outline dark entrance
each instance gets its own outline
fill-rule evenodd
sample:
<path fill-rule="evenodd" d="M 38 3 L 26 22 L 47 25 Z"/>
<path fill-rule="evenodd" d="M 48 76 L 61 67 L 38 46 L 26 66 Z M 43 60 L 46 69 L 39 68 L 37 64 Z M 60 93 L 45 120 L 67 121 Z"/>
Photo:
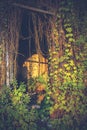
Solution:
<path fill-rule="evenodd" d="M 26 11 L 23 13 L 22 20 L 20 35 L 19 45 L 18 54 L 18 70 L 17 75 L 17 79 L 20 83 L 20 81 L 27 82 L 27 78 L 28 72 L 26 65 L 24 68 L 23 65 L 27 59 L 28 59 L 35 54 L 38 54 L 36 45 L 34 27 L 35 26 L 33 20 L 32 15 L 33 14 Z M 41 55 L 45 58 L 47 59 L 48 55 L 48 48 L 46 38 L 43 32 L 42 38 L 39 44 L 40 48 L 42 54 Z M 46 59 L 45 61 L 42 61 L 44 62 L 40 64 L 47 64 L 47 63 Z M 30 61 L 30 60 L 28 61 L 29 63 L 32 62 L 32 60 Z M 39 60 L 38 66 L 39 65 L 41 61 Z M 36 61 L 34 60 L 34 62 L 38 62 Z M 36 21 L 38 22 L 37 18 Z"/>

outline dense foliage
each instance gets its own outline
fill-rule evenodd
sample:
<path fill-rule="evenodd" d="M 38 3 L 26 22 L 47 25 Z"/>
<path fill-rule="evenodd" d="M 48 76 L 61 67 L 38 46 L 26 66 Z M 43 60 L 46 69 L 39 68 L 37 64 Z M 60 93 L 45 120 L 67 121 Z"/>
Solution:
<path fill-rule="evenodd" d="M 55 95 L 53 96 L 57 98 L 56 100 L 56 104 L 53 100 L 53 97 L 51 96 L 50 95 L 51 92 L 45 81 L 40 77 L 36 79 L 31 79 L 28 84 L 30 84 L 30 89 L 29 87 L 27 92 L 27 86 L 23 83 L 22 83 L 19 85 L 18 85 L 16 80 L 13 81 L 13 83 L 11 83 L 10 87 L 4 86 L 0 91 L 0 129 L 9 130 L 25 130 L 38 130 L 40 129 L 45 130 L 49 130 L 53 129 L 58 130 L 61 128 L 61 130 L 71 130 L 69 129 L 76 130 L 86 130 L 87 126 L 86 127 L 87 115 L 87 98 L 84 92 L 85 88 L 78 88 L 74 89 L 73 86 L 67 87 L 60 87 L 63 89 L 60 89 L 61 92 L 59 96 Z M 34 85 L 39 82 L 46 85 L 44 91 L 45 91 L 44 96 L 44 98 L 41 98 L 43 95 L 41 87 L 37 91 L 33 89 L 37 86 Z M 54 111 L 54 113 L 51 112 Z M 55 109 L 56 111 L 53 110 Z M 38 92 L 39 90 L 39 94 Z"/>
<path fill-rule="evenodd" d="M 51 33 L 52 31 L 51 35 L 54 37 L 50 37 L 52 44 L 50 48 L 49 49 L 49 72 L 50 70 L 49 79 L 49 85 L 50 95 L 52 99 L 54 102 L 54 104 L 50 111 L 51 116 L 53 119 L 57 118 L 56 122 L 54 119 L 55 128 L 54 126 L 55 130 L 58 124 L 58 127 L 64 130 L 69 129 L 86 129 L 87 125 L 81 122 L 86 122 L 87 118 L 86 116 L 87 110 L 86 112 L 87 96 L 83 92 L 87 90 L 86 85 L 87 85 L 86 80 L 86 75 L 87 71 L 86 66 L 86 61 L 87 57 L 86 54 L 87 48 L 86 49 L 87 39 L 86 32 L 84 27 L 84 34 L 83 31 L 79 32 L 80 29 L 82 29 L 80 24 L 81 24 L 85 27 L 86 27 L 86 22 L 84 26 L 80 18 L 76 18 L 80 16 L 78 16 L 77 12 L 80 13 L 78 9 L 78 11 L 74 10 L 74 5 L 73 1 L 67 1 L 69 0 L 60 2 L 59 8 L 58 11 L 58 15 L 55 21 L 52 26 L 53 27 Z M 86 11 L 84 7 L 83 12 L 85 12 Z M 79 25 L 78 23 L 77 21 L 79 21 Z M 82 18 L 82 14 L 81 17 Z"/>
<path fill-rule="evenodd" d="M 48 27 L 49 34 L 48 32 L 49 50 L 49 56 L 48 60 L 49 72 L 48 79 L 44 80 L 41 76 L 34 79 L 30 78 L 26 85 L 23 83 L 18 84 L 15 79 L 9 86 L 3 86 L 0 90 L 0 129 L 5 130 L 61 130 L 87 130 L 87 52 L 87 15 L 86 17 L 87 11 L 85 5 L 80 0 L 80 3 L 69 0 L 62 0 L 58 6 L 56 18 L 50 19 L 54 21 L 49 21 L 49 25 L 51 26 L 50 32 Z M 0 45 L 0 65 L 2 58 L 2 45 Z"/>
<path fill-rule="evenodd" d="M 17 129 L 22 130 L 34 129 L 36 130 L 36 125 L 37 115 L 36 111 L 29 106 L 30 98 L 30 97 L 28 93 L 26 93 L 26 87 L 23 83 L 18 87 L 17 83 L 15 80 L 12 84 L 11 88 L 4 86 L 0 91 L 0 129 L 7 130 L 13 130 Z"/>

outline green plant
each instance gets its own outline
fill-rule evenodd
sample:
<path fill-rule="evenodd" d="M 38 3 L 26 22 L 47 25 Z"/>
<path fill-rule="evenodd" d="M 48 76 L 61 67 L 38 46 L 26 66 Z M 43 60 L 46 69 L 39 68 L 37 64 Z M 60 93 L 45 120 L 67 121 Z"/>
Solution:
<path fill-rule="evenodd" d="M 40 129 L 47 130 L 49 129 L 48 125 L 48 121 L 50 116 L 50 108 L 52 107 L 53 103 L 53 102 L 50 98 L 50 92 L 47 81 L 44 80 L 43 76 L 40 76 L 34 79 L 29 79 L 28 84 L 28 91 L 31 96 L 31 100 L 30 105 L 34 108 L 32 109 L 37 110 L 38 114 L 37 123 L 38 130 Z M 39 95 L 41 98 L 41 96 L 45 96 L 44 97 L 41 101 L 39 97 L 39 101 L 38 99 Z"/>
<path fill-rule="evenodd" d="M 21 130 L 31 130 L 31 127 L 34 130 L 38 129 L 37 128 L 37 126 L 35 122 L 36 122 L 38 115 L 37 117 L 37 113 L 36 110 L 32 109 L 29 105 L 30 101 L 30 97 L 28 93 L 26 93 L 26 88 L 25 84 L 21 83 L 18 87 L 17 81 L 15 79 L 11 85 L 11 88 L 9 87 L 4 86 L 1 90 L 0 93 L 0 129 L 9 130 L 16 130 L 14 129 Z"/>
<path fill-rule="evenodd" d="M 56 20 L 56 26 L 53 26 L 54 28 L 52 33 L 54 36 L 52 40 L 53 40 L 54 44 L 53 48 L 51 47 L 50 46 L 49 53 L 49 72 L 50 70 L 49 77 L 49 82 L 48 86 L 49 90 L 50 100 L 53 100 L 53 104 L 50 108 L 50 114 L 51 118 L 53 118 L 50 123 L 50 124 L 55 130 L 59 129 L 64 130 L 71 130 L 69 129 L 76 130 L 80 130 L 80 127 L 86 130 L 87 124 L 86 126 L 87 115 L 86 117 L 87 112 L 86 107 L 87 101 L 87 97 L 84 93 L 86 87 L 84 83 L 84 73 L 85 69 L 84 64 L 85 64 L 86 66 L 86 59 L 85 61 L 85 63 L 80 62 L 82 61 L 81 60 L 86 58 L 86 52 L 83 52 L 84 49 L 83 50 L 80 48 L 84 48 L 82 45 L 78 47 L 77 46 L 76 42 L 78 42 L 78 44 L 80 44 L 84 41 L 85 43 L 85 39 L 82 37 L 75 42 L 74 31 L 74 30 L 72 23 L 72 19 L 75 17 L 71 18 L 70 15 L 73 15 L 73 9 L 69 7 L 73 7 L 73 4 L 71 0 L 69 4 L 67 0 L 67 4 L 66 5 L 66 1 L 60 2 L 58 18 Z M 61 42 L 60 36 L 61 38 L 61 33 L 60 29 L 63 27 L 65 35 L 65 41 L 64 41 Z M 75 47 L 77 48 L 78 52 L 75 52 Z M 81 126 L 82 122 L 84 122 L 84 126 Z M 87 46 L 85 46 L 85 50 L 87 50 L 86 47 Z M 60 24 L 61 20 L 63 22 Z M 61 28 L 59 27 L 62 26 Z M 63 42 L 63 47 L 62 45 Z M 85 57 L 84 55 L 85 53 Z M 77 58 L 78 56 L 78 60 Z"/>

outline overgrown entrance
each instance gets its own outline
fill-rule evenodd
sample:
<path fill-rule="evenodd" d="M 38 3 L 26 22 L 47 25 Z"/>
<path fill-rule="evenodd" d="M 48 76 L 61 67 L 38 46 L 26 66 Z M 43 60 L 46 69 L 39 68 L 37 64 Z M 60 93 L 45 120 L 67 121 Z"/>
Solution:
<path fill-rule="evenodd" d="M 47 59 L 48 55 L 48 47 L 46 37 L 44 33 L 44 28 L 45 30 L 44 26 L 40 25 L 41 23 L 42 25 L 42 21 L 40 21 L 44 18 L 39 15 L 32 14 L 30 11 L 30 13 L 26 11 L 25 10 L 22 16 L 22 21 L 20 33 L 19 47 L 18 50 L 18 64 L 17 79 L 19 82 L 22 81 L 27 82 L 28 79 L 32 77 L 33 78 L 37 77 L 41 75 L 47 75 L 48 67 L 48 63 Z"/>

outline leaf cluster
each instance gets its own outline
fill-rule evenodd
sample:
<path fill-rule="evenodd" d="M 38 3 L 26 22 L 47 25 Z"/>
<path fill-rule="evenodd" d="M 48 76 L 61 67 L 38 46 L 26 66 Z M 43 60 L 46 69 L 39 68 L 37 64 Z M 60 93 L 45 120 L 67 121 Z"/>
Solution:
<path fill-rule="evenodd" d="M 32 126 L 32 130 L 34 128 L 36 130 L 36 124 L 37 112 L 29 107 L 30 97 L 26 92 L 26 87 L 22 82 L 18 87 L 17 82 L 18 81 L 14 81 L 11 85 L 11 88 L 6 86 L 3 87 L 0 92 L 0 129 L 13 130 L 17 129 L 22 130 L 27 130 L 31 128 Z"/>

